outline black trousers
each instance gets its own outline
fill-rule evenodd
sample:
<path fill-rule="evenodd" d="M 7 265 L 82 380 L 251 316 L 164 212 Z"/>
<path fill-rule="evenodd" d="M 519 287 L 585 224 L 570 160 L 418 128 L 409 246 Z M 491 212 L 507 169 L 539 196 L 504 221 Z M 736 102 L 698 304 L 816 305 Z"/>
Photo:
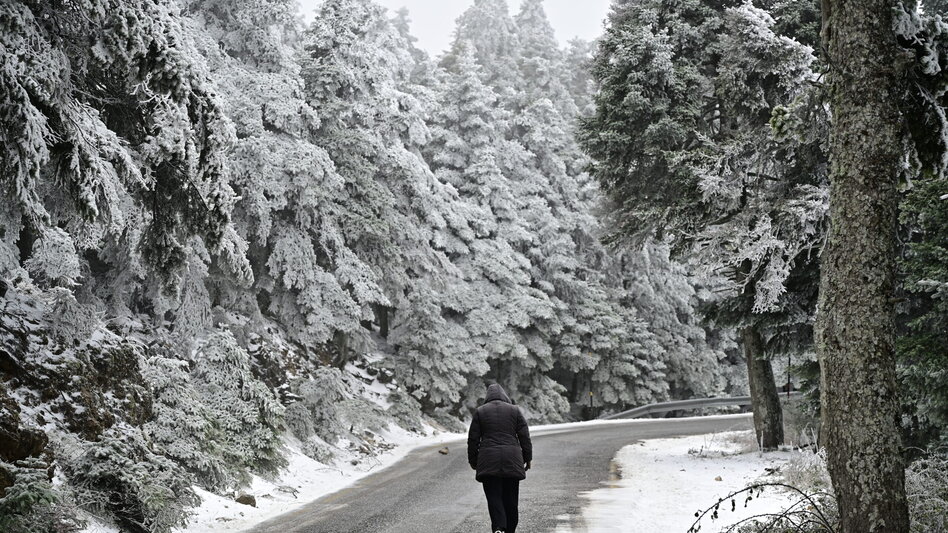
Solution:
<path fill-rule="evenodd" d="M 515 479 L 494 477 L 485 477 L 482 483 L 486 497 L 491 521 L 491 531 L 499 530 L 508 533 L 515 533 L 518 522 L 518 512 L 519 480 Z"/>

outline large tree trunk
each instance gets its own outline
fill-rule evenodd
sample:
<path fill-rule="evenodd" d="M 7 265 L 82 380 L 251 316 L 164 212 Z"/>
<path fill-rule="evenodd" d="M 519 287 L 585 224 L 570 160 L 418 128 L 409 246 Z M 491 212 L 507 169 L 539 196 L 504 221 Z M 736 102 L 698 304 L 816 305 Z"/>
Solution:
<path fill-rule="evenodd" d="M 899 430 L 895 370 L 894 274 L 896 253 L 897 183 L 902 147 L 902 126 L 898 107 L 901 57 L 893 29 L 894 0 L 824 0 L 824 38 L 830 66 L 832 127 L 830 145 L 831 173 L 830 234 L 821 259 L 821 283 L 815 339 L 821 363 L 822 425 L 830 475 L 839 505 L 843 533 L 900 533 L 909 531 Z"/>
<path fill-rule="evenodd" d="M 747 367 L 756 439 L 764 450 L 773 450 L 783 443 L 784 437 L 782 410 L 770 360 L 762 359 L 763 353 L 763 342 L 760 334 L 754 326 L 748 326 L 742 329 L 742 340 Z"/>

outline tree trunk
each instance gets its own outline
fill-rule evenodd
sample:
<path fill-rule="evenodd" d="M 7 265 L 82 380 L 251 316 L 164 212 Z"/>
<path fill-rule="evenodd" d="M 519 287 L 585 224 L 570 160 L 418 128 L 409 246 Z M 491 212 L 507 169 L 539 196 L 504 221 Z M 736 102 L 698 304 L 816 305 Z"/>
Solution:
<path fill-rule="evenodd" d="M 842 533 L 909 532 L 899 429 L 895 368 L 894 274 L 896 253 L 897 183 L 902 153 L 902 128 L 899 108 L 901 54 L 893 30 L 894 0 L 823 0 L 824 43 L 827 47 L 830 70 L 832 127 L 830 140 L 831 184 L 830 233 L 821 258 L 821 286 L 815 335 L 821 366 L 822 429 L 827 450 L 827 463 L 839 505 Z"/>
<path fill-rule="evenodd" d="M 745 358 L 747 364 L 756 440 L 764 450 L 772 450 L 777 448 L 784 440 L 782 409 L 775 383 L 771 362 L 762 358 L 763 352 L 763 342 L 760 334 L 754 326 L 748 326 L 742 329 L 742 338 Z"/>
<path fill-rule="evenodd" d="M 341 369 L 345 367 L 349 360 L 350 355 L 349 350 L 349 335 L 342 331 L 337 330 L 334 334 L 332 342 L 338 352 L 333 366 Z"/>
<path fill-rule="evenodd" d="M 394 309 L 390 307 L 377 304 L 374 307 L 374 312 L 379 328 L 379 335 L 383 338 L 387 338 L 389 333 L 390 323 L 390 316 Z"/>

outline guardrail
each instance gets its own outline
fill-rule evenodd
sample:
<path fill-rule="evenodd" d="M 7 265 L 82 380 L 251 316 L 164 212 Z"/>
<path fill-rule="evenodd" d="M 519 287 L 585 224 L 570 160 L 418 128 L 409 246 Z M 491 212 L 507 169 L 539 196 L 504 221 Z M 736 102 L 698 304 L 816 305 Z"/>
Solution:
<path fill-rule="evenodd" d="M 751 405 L 751 396 L 739 396 L 724 398 L 704 398 L 674 401 L 651 404 L 639 407 L 618 413 L 600 417 L 601 420 L 633 418 L 679 410 L 692 410 L 713 407 L 736 406 Z M 781 399 L 796 398 L 803 394 L 799 392 L 781 393 Z"/>

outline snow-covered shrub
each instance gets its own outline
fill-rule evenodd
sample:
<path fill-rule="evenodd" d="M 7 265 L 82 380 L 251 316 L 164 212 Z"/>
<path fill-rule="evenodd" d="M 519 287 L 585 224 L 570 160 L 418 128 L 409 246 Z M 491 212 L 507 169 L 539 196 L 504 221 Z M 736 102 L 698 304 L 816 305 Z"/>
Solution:
<path fill-rule="evenodd" d="M 13 484 L 2 491 L 3 495 L 0 499 L 0 531 L 7 533 L 65 533 L 78 530 L 78 524 L 68 516 L 62 504 L 62 496 L 52 485 L 48 477 L 48 464 L 41 460 L 33 458 L 10 464 L 0 462 L 0 469 L 13 478 Z"/>
<path fill-rule="evenodd" d="M 199 499 L 190 486 L 195 480 L 183 468 L 170 459 L 153 451 L 138 428 L 111 428 L 101 435 L 97 442 L 81 442 L 66 450 L 68 456 L 63 461 L 63 471 L 76 492 L 77 501 L 94 512 L 111 514 L 123 530 L 133 533 L 169 533 L 173 528 L 185 525 L 189 513 L 187 509 L 199 505 Z"/>
<path fill-rule="evenodd" d="M 453 432 L 463 432 L 467 430 L 467 428 L 457 417 L 452 411 L 443 407 L 441 407 L 434 410 L 431 415 L 431 419 L 442 426 L 446 431 Z"/>
<path fill-rule="evenodd" d="M 307 456 L 323 464 L 330 464 L 336 456 L 332 446 L 316 436 L 312 436 L 304 442 L 301 447 L 302 452 Z"/>
<path fill-rule="evenodd" d="M 297 384 L 296 393 L 301 399 L 287 408 L 287 426 L 295 436 L 301 440 L 303 453 L 320 462 L 329 464 L 335 456 L 334 445 L 341 439 L 348 440 L 354 447 L 366 450 L 365 430 L 376 432 L 384 428 L 389 422 L 377 406 L 358 395 L 346 381 L 346 375 L 337 369 L 325 367 L 316 370 L 311 377 Z"/>
<path fill-rule="evenodd" d="M 375 405 L 364 398 L 351 393 L 348 398 L 338 405 L 337 410 L 339 416 L 344 425 L 348 425 L 349 431 L 359 435 L 364 434 L 365 430 L 373 432 L 378 432 L 386 428 L 390 422 L 384 415 L 380 408 Z"/>
<path fill-rule="evenodd" d="M 725 436 L 724 441 L 733 446 L 733 453 L 742 454 L 752 453 L 761 451 L 760 447 L 760 443 L 757 439 L 754 431 L 742 431 L 731 433 Z"/>
<path fill-rule="evenodd" d="M 838 513 L 833 495 L 823 492 L 807 492 L 779 482 L 767 482 L 752 485 L 731 493 L 704 510 L 695 513 L 696 519 L 686 533 L 697 533 L 703 530 L 704 526 L 711 525 L 711 530 L 723 533 L 835 533 L 839 532 Z M 765 490 L 787 490 L 789 499 L 794 502 L 781 510 L 762 512 L 726 525 L 714 527 L 713 521 L 727 517 L 728 512 L 734 512 L 738 506 L 751 507 L 761 496 Z"/>
<path fill-rule="evenodd" d="M 392 417 L 400 426 L 407 430 L 416 432 L 421 430 L 422 426 L 422 420 L 421 405 L 415 397 L 401 389 L 396 389 L 389 393 L 388 398 L 390 405 L 387 410 L 388 415 Z"/>
<path fill-rule="evenodd" d="M 315 434 L 315 427 L 312 415 L 307 405 L 302 401 L 298 401 L 286 407 L 286 423 L 287 427 L 293 435 L 302 441 L 304 441 Z"/>
<path fill-rule="evenodd" d="M 341 403 L 347 396 L 346 386 L 342 379 L 341 372 L 332 368 L 321 368 L 316 371 L 310 379 L 299 383 L 297 393 L 302 398 L 299 402 L 293 405 L 293 421 L 291 425 L 295 431 L 303 431 L 295 435 L 302 439 L 308 438 L 311 434 L 307 434 L 310 430 L 324 440 L 328 442 L 333 442 L 346 433 L 348 428 L 342 420 L 338 411 Z"/>
<path fill-rule="evenodd" d="M 305 440 L 313 434 L 328 443 L 333 443 L 342 437 L 359 438 L 355 435 L 366 429 L 377 431 L 383 429 L 387 424 L 378 407 L 363 398 L 357 396 L 346 382 L 343 373 L 337 369 L 325 367 L 315 371 L 311 378 L 299 383 L 297 393 L 302 399 L 290 408 L 288 425 L 298 438 Z"/>
<path fill-rule="evenodd" d="M 144 425 L 143 430 L 158 452 L 173 459 L 193 473 L 201 485 L 208 490 L 218 490 L 228 488 L 236 484 L 237 480 L 247 477 L 242 457 L 236 457 L 236 463 L 227 463 L 235 459 L 236 452 L 222 439 L 221 430 L 215 426 L 211 410 L 202 403 L 187 370 L 187 361 L 156 355 L 146 361 L 143 370 L 143 376 L 153 395 L 152 419 Z"/>
<path fill-rule="evenodd" d="M 64 288 L 55 288 L 49 292 L 50 303 L 46 311 L 46 317 L 49 323 L 50 333 L 59 341 L 68 346 L 84 341 L 92 335 L 99 323 L 95 310 L 92 306 L 80 304 L 76 299 L 72 292 Z"/>
<path fill-rule="evenodd" d="M 218 450 L 225 463 L 238 472 L 242 469 L 276 472 L 286 464 L 282 453 L 280 436 L 284 426 L 284 409 L 275 394 L 252 374 L 250 356 L 237 342 L 231 333 L 225 331 L 212 334 L 203 342 L 195 353 L 191 377 L 197 397 L 206 411 L 206 418 L 213 426 L 208 430 L 219 445 Z"/>
<path fill-rule="evenodd" d="M 742 520 L 738 523 L 720 530 L 723 533 L 835 533 L 839 532 L 838 516 L 833 498 L 822 498 L 806 496 L 801 496 L 792 509 L 772 514 L 766 514 L 749 519 Z"/>
<path fill-rule="evenodd" d="M 908 499 L 912 533 L 943 533 L 948 532 L 948 453 L 942 451 L 930 454 L 912 463 L 906 472 L 906 490 Z"/>

